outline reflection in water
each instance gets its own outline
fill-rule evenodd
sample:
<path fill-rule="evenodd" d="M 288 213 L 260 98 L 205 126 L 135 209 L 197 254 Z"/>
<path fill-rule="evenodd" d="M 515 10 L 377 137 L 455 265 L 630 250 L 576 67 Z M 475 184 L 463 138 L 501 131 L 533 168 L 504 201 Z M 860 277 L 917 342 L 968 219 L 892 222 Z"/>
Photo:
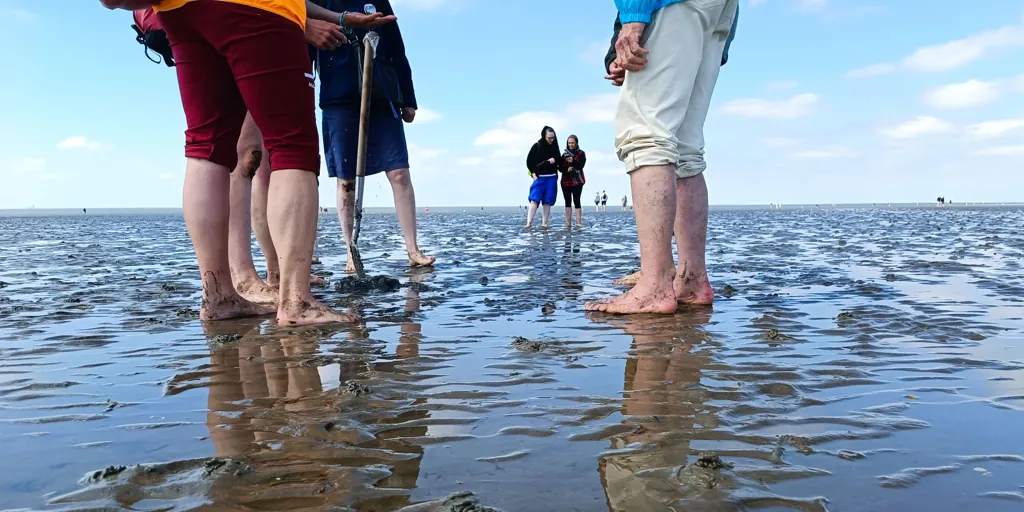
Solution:
<path fill-rule="evenodd" d="M 968 210 L 855 209 L 802 211 L 716 211 L 710 219 L 709 262 L 719 296 L 713 312 L 686 310 L 671 318 L 590 318 L 581 311 L 583 300 L 615 293 L 608 280 L 636 268 L 634 216 L 608 213 L 581 230 L 522 231 L 521 215 L 425 215 L 419 226 L 424 248 L 441 258 L 437 270 L 409 270 L 405 259 L 384 254 L 402 243 L 395 217 L 367 215 L 364 257 L 374 272 L 399 278 L 401 290 L 352 294 L 329 288 L 315 292 L 330 305 L 365 316 L 366 324 L 350 329 L 280 329 L 272 321 L 217 324 L 205 335 L 197 318 L 198 274 L 181 215 L 0 219 L 0 445 L 17 470 L 0 472 L 0 509 L 112 509 L 389 510 L 470 490 L 485 504 L 507 510 L 809 510 L 856 510 L 1017 510 L 1024 457 L 1024 350 L 1019 342 L 1024 332 L 1024 208 Z M 334 217 L 322 219 L 320 276 L 340 269 L 345 249 Z M 735 467 L 719 466 L 709 452 Z"/>
<path fill-rule="evenodd" d="M 692 385 L 699 383 L 701 367 L 707 362 L 693 351 L 708 337 L 700 326 L 710 321 L 710 310 L 694 310 L 669 318 L 634 318 L 621 321 L 621 326 L 633 339 L 625 369 L 623 410 L 624 422 L 635 426 L 631 433 L 612 439 L 611 449 L 628 452 L 618 455 L 607 455 L 599 458 L 599 470 L 611 511 L 640 511 L 671 510 L 667 505 L 682 498 L 678 490 L 640 475 L 649 470 L 669 469 L 685 465 L 691 452 L 689 436 L 696 428 L 715 428 L 715 416 L 705 409 L 706 395 L 700 388 Z"/>

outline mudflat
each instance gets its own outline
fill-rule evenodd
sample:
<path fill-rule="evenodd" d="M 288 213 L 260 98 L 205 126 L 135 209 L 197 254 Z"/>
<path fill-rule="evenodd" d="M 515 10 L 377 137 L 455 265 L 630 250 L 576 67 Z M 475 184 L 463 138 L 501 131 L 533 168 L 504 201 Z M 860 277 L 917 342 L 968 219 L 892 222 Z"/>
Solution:
<path fill-rule="evenodd" d="M 616 317 L 583 313 L 584 301 L 622 292 L 610 282 L 639 266 L 633 214 L 586 212 L 584 230 L 522 230 L 523 216 L 513 212 L 434 213 L 420 216 L 421 247 L 439 260 L 435 269 L 409 269 L 396 220 L 390 215 L 367 215 L 359 245 L 370 275 L 392 277 L 362 284 L 343 275 L 345 249 L 335 217 L 322 216 L 314 270 L 332 283 L 316 293 L 329 304 L 364 317 L 365 325 L 294 329 L 257 319 L 203 325 L 198 321 L 199 273 L 180 214 L 0 218 L 0 507 L 51 510 L 435 510 L 439 511 L 922 510 L 1021 510 L 1024 497 L 1024 208 L 905 209 L 717 210 L 711 214 L 708 259 L 717 299 L 714 308 L 682 308 L 675 316 Z"/>

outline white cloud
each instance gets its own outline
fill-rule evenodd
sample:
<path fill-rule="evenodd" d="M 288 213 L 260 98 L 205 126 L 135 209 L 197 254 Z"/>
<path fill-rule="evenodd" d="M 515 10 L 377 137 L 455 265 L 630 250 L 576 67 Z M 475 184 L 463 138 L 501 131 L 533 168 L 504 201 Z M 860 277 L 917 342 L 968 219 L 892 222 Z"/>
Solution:
<path fill-rule="evenodd" d="M 781 100 L 749 99 L 734 100 L 723 105 L 722 111 L 727 114 L 751 118 L 786 119 L 804 117 L 813 113 L 819 101 L 819 97 L 815 94 L 805 93 Z"/>
<path fill-rule="evenodd" d="M 896 70 L 897 66 L 910 70 L 921 72 L 934 72 L 951 70 L 981 59 L 999 50 L 1015 47 L 1024 47 L 1024 23 L 986 31 L 960 39 L 934 45 L 922 47 L 896 64 L 890 63 L 879 64 L 849 71 L 846 76 L 853 78 L 872 76 L 889 73 Z"/>
<path fill-rule="evenodd" d="M 46 165 L 46 161 L 44 158 L 32 157 L 27 157 L 15 162 L 11 163 L 6 166 L 4 170 L 4 174 L 16 176 L 27 174 L 37 174 L 45 170 Z"/>
<path fill-rule="evenodd" d="M 892 127 L 882 129 L 880 133 L 884 136 L 895 139 L 908 139 L 951 132 L 954 128 L 950 124 L 937 118 L 929 116 L 919 116 L 919 117 Z"/>
<path fill-rule="evenodd" d="M 72 136 L 58 143 L 58 148 L 63 150 L 84 149 L 92 151 L 97 151 L 105 148 L 105 146 L 98 142 L 90 140 L 84 136 Z"/>
<path fill-rule="evenodd" d="M 580 55 L 580 59 L 584 62 L 594 64 L 603 63 L 610 45 L 609 41 L 592 42 Z"/>
<path fill-rule="evenodd" d="M 609 123 L 613 122 L 617 106 L 619 93 L 609 93 L 589 96 L 580 101 L 569 104 L 566 108 L 564 113 L 569 119 L 586 123 Z"/>
<path fill-rule="evenodd" d="M 840 158 L 856 156 L 857 152 L 847 147 L 846 146 L 829 146 L 818 148 L 811 148 L 791 153 L 790 156 L 793 158 L 808 159 L 819 159 Z"/>
<path fill-rule="evenodd" d="M 484 163 L 485 159 L 481 157 L 470 157 L 459 160 L 458 165 L 465 167 L 475 167 L 480 165 Z"/>
<path fill-rule="evenodd" d="M 510 117 L 499 123 L 496 127 L 486 131 L 475 139 L 474 144 L 479 147 L 495 147 L 492 158 L 502 159 L 523 156 L 529 147 L 541 137 L 541 129 L 545 126 L 554 127 L 562 144 L 574 128 L 588 124 L 609 123 L 613 121 L 617 103 L 618 93 L 592 95 L 569 104 L 560 112 L 548 112 L 544 111 L 526 112 Z"/>
<path fill-rule="evenodd" d="M 438 120 L 444 117 L 438 112 L 428 108 L 421 107 L 417 109 L 415 121 L 418 124 L 423 124 Z"/>
<path fill-rule="evenodd" d="M 849 78 L 861 78 L 874 76 L 878 76 L 891 73 L 895 71 L 897 67 L 895 64 L 889 63 L 881 63 L 851 70 L 845 75 Z"/>
<path fill-rule="evenodd" d="M 1024 155 L 1024 145 L 1010 145 L 1008 146 L 999 146 L 987 148 L 978 151 L 974 154 L 981 156 L 1011 156 Z"/>
<path fill-rule="evenodd" d="M 979 123 L 968 126 L 967 130 L 969 134 L 975 137 L 996 137 L 1013 130 L 1024 128 L 1024 119 L 1003 119 L 984 122 Z"/>
<path fill-rule="evenodd" d="M 796 88 L 800 84 L 794 80 L 786 80 L 784 81 L 777 81 L 768 83 L 764 85 L 765 90 L 772 92 L 788 91 Z"/>
<path fill-rule="evenodd" d="M 429 148 L 413 143 L 409 143 L 408 147 L 410 163 L 411 167 L 431 169 L 430 163 L 439 157 L 449 153 L 449 149 L 437 148 Z"/>
<path fill-rule="evenodd" d="M 752 7 L 764 4 L 767 0 L 750 0 L 749 4 Z"/>
<path fill-rule="evenodd" d="M 925 94 L 924 101 L 927 105 L 941 109 L 955 109 L 981 106 L 993 103 L 1001 96 L 1000 84 L 996 82 L 986 82 L 972 79 L 962 83 L 951 84 L 939 87 Z"/>

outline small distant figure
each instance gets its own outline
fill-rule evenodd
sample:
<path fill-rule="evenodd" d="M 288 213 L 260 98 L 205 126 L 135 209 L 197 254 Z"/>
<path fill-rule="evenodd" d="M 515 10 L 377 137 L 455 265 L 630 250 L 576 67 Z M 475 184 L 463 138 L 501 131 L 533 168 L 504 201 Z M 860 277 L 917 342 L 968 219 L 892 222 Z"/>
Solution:
<path fill-rule="evenodd" d="M 628 196 L 624 195 L 621 200 L 621 211 L 627 211 L 628 203 Z"/>
<path fill-rule="evenodd" d="M 600 200 L 601 196 L 599 191 L 595 196 L 594 202 L 595 206 L 595 211 L 598 212 L 600 211 Z"/>
<path fill-rule="evenodd" d="M 942 206 L 946 204 L 946 200 L 945 197 L 941 196 L 937 198 L 937 206 Z"/>
<path fill-rule="evenodd" d="M 601 196 L 601 209 L 602 213 L 607 211 L 607 207 L 608 197 L 606 191 L 602 191 Z"/>
<path fill-rule="evenodd" d="M 83 214 L 87 215 L 87 209 L 83 208 Z"/>

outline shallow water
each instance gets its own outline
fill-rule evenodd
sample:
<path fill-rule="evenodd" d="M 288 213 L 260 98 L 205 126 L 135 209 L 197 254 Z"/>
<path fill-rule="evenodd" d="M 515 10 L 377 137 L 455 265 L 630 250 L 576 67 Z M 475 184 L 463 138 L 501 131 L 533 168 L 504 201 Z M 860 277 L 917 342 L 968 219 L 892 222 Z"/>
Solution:
<path fill-rule="evenodd" d="M 330 303 L 365 316 L 365 327 L 337 329 L 282 329 L 268 320 L 202 325 L 193 317 L 198 305 L 197 267 L 180 216 L 0 218 L 0 444 L 4 458 L 0 477 L 0 508 L 182 510 L 211 506 L 224 510 L 394 510 L 471 490 L 481 504 L 509 511 L 830 510 L 1020 510 L 1024 494 L 1024 209 L 896 210 L 853 209 L 820 211 L 731 211 L 712 213 L 708 261 L 719 297 L 714 310 L 685 310 L 670 318 L 585 316 L 582 301 L 617 292 L 608 281 L 637 268 L 633 216 L 588 213 L 586 231 L 523 231 L 517 214 L 434 214 L 421 217 L 422 246 L 441 260 L 436 270 L 407 270 L 394 217 L 368 215 L 360 245 L 370 273 L 397 276 L 405 286 L 397 292 L 347 296 L 329 289 L 318 292 Z M 345 258 L 336 219 L 322 216 L 318 273 L 340 272 Z"/>

